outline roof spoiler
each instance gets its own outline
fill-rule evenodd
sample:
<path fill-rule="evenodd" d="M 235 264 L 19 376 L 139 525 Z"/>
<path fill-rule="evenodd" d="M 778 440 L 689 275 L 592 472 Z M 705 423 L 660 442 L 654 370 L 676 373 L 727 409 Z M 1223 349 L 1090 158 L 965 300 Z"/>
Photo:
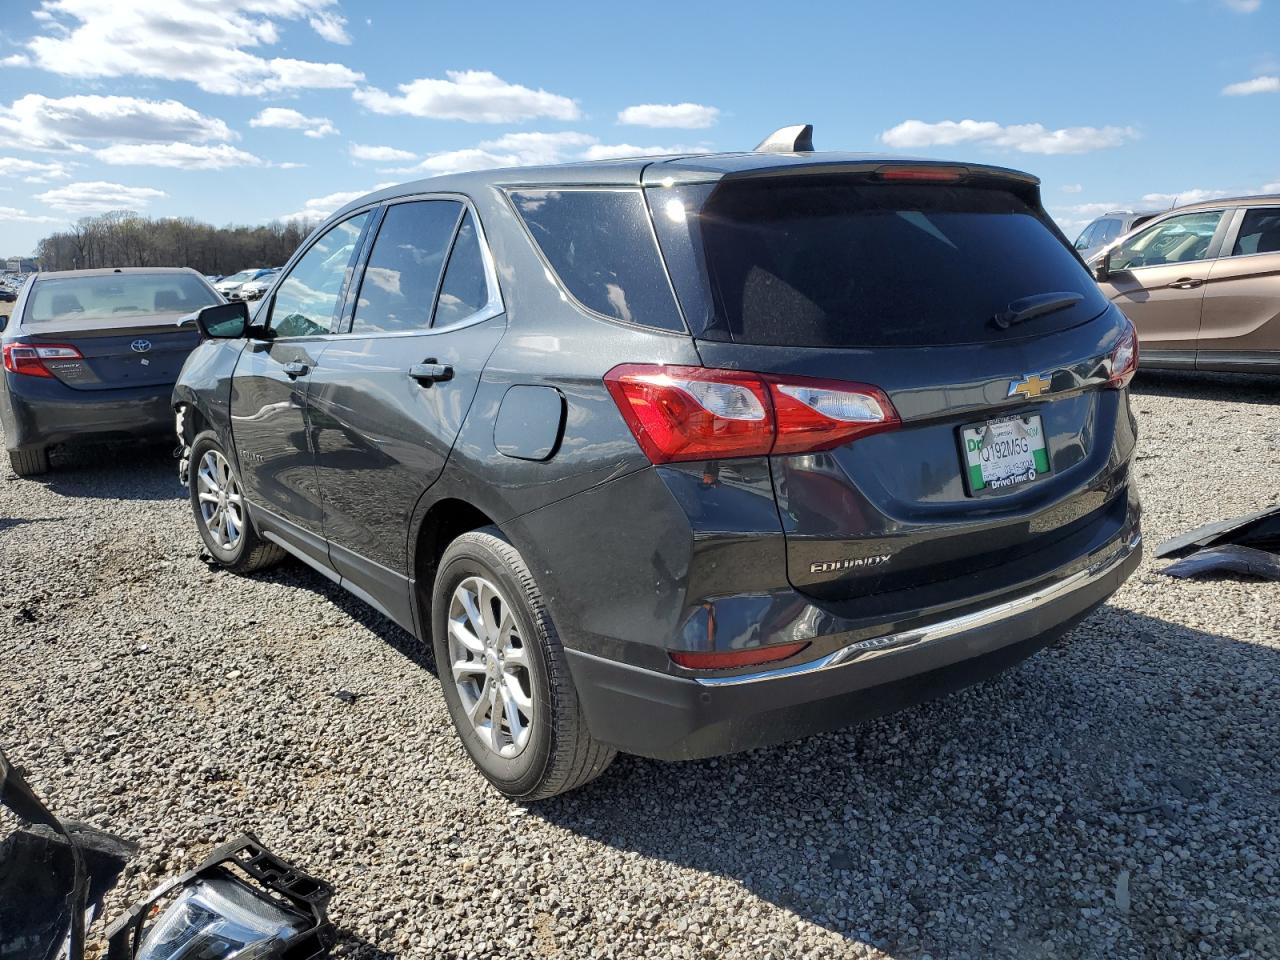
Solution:
<path fill-rule="evenodd" d="M 756 146 L 753 152 L 774 153 L 814 152 L 814 146 L 812 136 L 814 127 L 810 124 L 801 124 L 780 128 L 769 135 Z"/>

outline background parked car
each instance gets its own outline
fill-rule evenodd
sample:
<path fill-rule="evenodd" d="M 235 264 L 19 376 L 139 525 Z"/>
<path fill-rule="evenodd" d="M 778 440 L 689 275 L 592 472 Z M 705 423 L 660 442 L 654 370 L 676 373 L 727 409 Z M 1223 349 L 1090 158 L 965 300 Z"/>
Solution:
<path fill-rule="evenodd" d="M 1092 261 L 1103 292 L 1129 316 L 1139 332 L 1142 366 L 1229 372 L 1280 372 L 1280 196 L 1270 195 L 1208 201 L 1167 212 L 1115 242 Z"/>
<path fill-rule="evenodd" d="M 0 378 L 0 414 L 12 469 L 21 477 L 46 472 L 50 446 L 87 437 L 117 438 L 162 435 L 172 428 L 171 392 L 178 373 L 200 334 L 194 325 L 178 326 L 180 316 L 223 301 L 195 270 L 175 268 L 121 268 L 36 274 L 29 280 L 2 331 L 3 374 Z"/>
<path fill-rule="evenodd" d="M 257 277 L 242 284 L 231 292 L 229 299 L 251 301 L 260 300 L 274 282 L 280 271 L 280 268 L 270 268 Z"/>
<path fill-rule="evenodd" d="M 1139 212 L 1123 210 L 1117 210 L 1102 215 L 1087 225 L 1074 242 L 1074 246 L 1083 259 L 1089 259 L 1119 237 L 1140 226 L 1158 215 L 1158 211 Z"/>
<path fill-rule="evenodd" d="M 269 268 L 250 268 L 225 277 L 213 285 L 217 292 L 227 299 L 234 299 L 235 291 L 244 283 L 254 280 L 268 272 Z"/>

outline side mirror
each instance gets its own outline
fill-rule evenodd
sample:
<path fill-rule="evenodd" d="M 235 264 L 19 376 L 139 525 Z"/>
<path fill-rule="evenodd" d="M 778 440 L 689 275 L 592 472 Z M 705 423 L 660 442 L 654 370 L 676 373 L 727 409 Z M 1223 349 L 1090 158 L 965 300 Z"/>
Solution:
<path fill-rule="evenodd" d="M 0 315 L 0 333 L 3 333 L 6 328 L 9 321 L 9 314 Z"/>
<path fill-rule="evenodd" d="M 242 301 L 233 301 L 227 303 L 208 306 L 200 310 L 195 316 L 196 323 L 205 338 L 216 339 L 237 339 L 245 336 L 249 323 L 249 313 L 247 304 Z"/>
<path fill-rule="evenodd" d="M 1110 252 L 1106 252 L 1093 262 L 1093 274 L 1096 281 L 1103 282 L 1109 279 L 1112 275 L 1111 262 L 1111 256 Z"/>

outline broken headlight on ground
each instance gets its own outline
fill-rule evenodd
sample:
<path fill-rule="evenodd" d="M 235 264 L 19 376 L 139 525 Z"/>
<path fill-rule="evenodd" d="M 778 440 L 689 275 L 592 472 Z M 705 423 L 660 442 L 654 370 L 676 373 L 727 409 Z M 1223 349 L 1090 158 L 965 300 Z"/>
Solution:
<path fill-rule="evenodd" d="M 305 960 L 326 955 L 335 938 L 326 911 L 332 888 L 268 852 L 253 835 L 247 834 L 215 850 L 204 862 L 186 874 L 167 881 L 108 928 L 108 960 Z"/>

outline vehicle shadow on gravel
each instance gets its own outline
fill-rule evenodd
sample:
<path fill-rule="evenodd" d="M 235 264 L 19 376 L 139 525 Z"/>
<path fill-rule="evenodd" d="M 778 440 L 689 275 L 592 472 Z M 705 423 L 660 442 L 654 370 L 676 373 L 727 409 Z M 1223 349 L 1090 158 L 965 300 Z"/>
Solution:
<path fill-rule="evenodd" d="M 1263 375 L 1201 373 L 1174 371 L 1144 371 L 1133 380 L 1131 392 L 1135 401 L 1148 397 L 1156 397 L 1274 405 L 1280 403 L 1280 377 Z"/>
<path fill-rule="evenodd" d="M 14 482 L 39 483 L 52 492 L 65 497 L 130 501 L 165 501 L 185 498 L 186 492 L 177 480 L 177 462 L 173 457 L 173 442 L 89 444 L 56 449 L 52 452 L 50 473 L 28 478 L 9 478 Z"/>
<path fill-rule="evenodd" d="M 727 758 L 670 765 L 623 756 L 598 780 L 578 792 L 531 807 L 529 813 L 611 847 L 735 881 L 749 893 L 730 909 L 751 911 L 753 895 L 851 940 L 874 945 L 895 957 L 948 956 L 1047 957 L 1280 955 L 1280 879 L 1270 866 L 1280 819 L 1274 784 L 1280 781 L 1280 654 L 1272 647 L 1224 638 L 1106 606 L 1069 637 L 1008 673 L 958 694 L 841 732 Z M 703 925 L 718 910 L 714 902 L 691 910 Z"/>

